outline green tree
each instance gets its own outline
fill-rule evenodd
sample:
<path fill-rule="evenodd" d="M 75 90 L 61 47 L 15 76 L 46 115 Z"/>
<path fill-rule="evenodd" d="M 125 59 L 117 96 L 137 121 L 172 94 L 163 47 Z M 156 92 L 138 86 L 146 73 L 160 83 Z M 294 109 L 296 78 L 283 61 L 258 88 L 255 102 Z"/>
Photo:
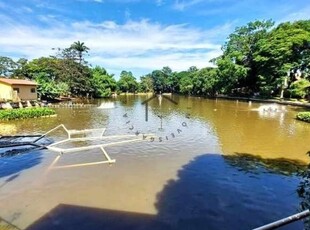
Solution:
<path fill-rule="evenodd" d="M 38 92 L 38 96 L 42 99 L 47 100 L 52 100 L 58 97 L 63 96 L 67 96 L 67 95 L 69 91 L 69 87 L 66 83 L 62 82 L 57 82 L 48 77 L 44 72 L 42 72 L 37 74 L 35 80 L 38 84 L 38 89 L 37 87 Z"/>
<path fill-rule="evenodd" d="M 36 81 L 39 85 L 38 86 L 38 94 L 41 99 L 46 99 L 50 100 L 60 96 L 70 95 L 70 88 L 69 86 L 60 75 L 62 72 L 61 68 L 60 68 L 62 60 L 55 57 L 40 57 L 42 58 L 35 59 L 27 63 L 25 63 L 21 70 L 17 70 L 18 71 L 26 71 L 26 75 L 31 79 Z"/>
<path fill-rule="evenodd" d="M 58 68 L 59 72 L 58 73 L 59 79 L 61 79 L 61 81 L 65 82 L 69 85 L 70 93 L 74 96 L 82 97 L 86 96 L 87 97 L 93 94 L 94 90 L 91 85 L 91 71 L 89 67 L 87 66 L 82 65 L 70 59 L 60 59 L 59 62 Z"/>
<path fill-rule="evenodd" d="M 139 91 L 142 92 L 152 92 L 153 90 L 153 81 L 150 75 L 148 75 L 140 77 Z"/>
<path fill-rule="evenodd" d="M 310 22 L 309 20 L 307 21 L 300 21 L 292 23 L 288 22 L 280 24 L 265 37 L 258 42 L 258 48 L 255 54 L 255 60 L 259 67 L 259 73 L 261 80 L 261 87 L 269 87 L 274 91 L 279 91 L 282 85 L 278 83 L 283 81 L 289 72 L 289 85 L 297 79 L 295 78 L 297 70 L 305 70 L 309 68 L 310 52 L 310 31 L 308 30 Z"/>
<path fill-rule="evenodd" d="M 105 69 L 98 66 L 96 66 L 96 67 L 92 69 L 92 78 L 91 83 L 92 81 L 92 87 L 94 90 L 94 96 L 97 97 L 110 97 L 112 93 L 112 92 L 116 90 L 116 82 L 112 75 L 109 75 Z"/>
<path fill-rule="evenodd" d="M 138 89 L 138 84 L 135 77 L 132 74 L 132 72 L 122 71 L 120 75 L 120 78 L 118 82 L 117 83 L 118 89 L 122 92 L 126 92 L 135 93 Z"/>
<path fill-rule="evenodd" d="M 170 67 L 163 67 L 162 70 L 155 70 L 151 73 L 151 77 L 153 81 L 153 91 L 157 93 L 171 92 L 174 86 L 173 87 L 173 83 L 172 79 L 174 76 L 172 71 Z"/>
<path fill-rule="evenodd" d="M 222 57 L 218 59 L 217 58 L 218 72 L 219 79 L 217 84 L 220 89 L 220 93 L 229 94 L 233 93 L 233 90 L 241 87 L 240 81 L 241 81 L 246 78 L 248 72 L 248 68 L 243 66 L 244 65 L 235 64 L 232 60 L 227 57 Z"/>
<path fill-rule="evenodd" d="M 237 27 L 233 33 L 229 35 L 228 40 L 223 47 L 223 56 L 216 60 L 216 64 L 219 65 L 220 71 L 225 71 L 219 75 L 222 77 L 226 78 L 224 82 L 229 82 L 229 90 L 236 88 L 247 88 L 249 92 L 257 91 L 257 83 L 259 79 L 258 68 L 255 58 L 255 53 L 259 48 L 258 42 L 262 39 L 266 38 L 270 29 L 275 24 L 270 20 L 265 21 L 256 21 L 248 23 L 247 26 Z M 240 73 L 231 75 L 232 70 L 236 70 Z M 228 73 L 230 74 L 225 74 L 224 72 Z"/>
<path fill-rule="evenodd" d="M 93 93 L 93 89 L 91 86 L 91 74 L 90 70 L 88 66 L 84 66 L 78 63 L 71 59 L 52 57 L 40 57 L 42 58 L 35 59 L 31 61 L 26 65 L 27 73 L 30 79 L 36 80 L 43 86 L 38 88 L 38 93 L 43 95 L 43 96 L 47 94 L 43 92 L 46 89 L 47 92 L 50 87 L 55 87 L 55 91 L 48 96 L 48 98 L 52 98 L 52 96 L 60 94 L 65 95 L 82 96 L 86 96 Z M 67 87 L 59 87 L 63 90 L 59 90 L 57 86 L 62 83 L 65 83 Z M 63 92 L 65 88 L 68 92 Z M 47 85 L 43 87 L 44 83 Z M 43 91 L 40 92 L 41 88 Z"/>
<path fill-rule="evenodd" d="M 58 65 L 59 67 L 59 59 L 58 59 L 54 57 L 40 57 L 42 58 L 34 59 L 26 64 L 24 68 L 25 68 L 27 72 L 27 76 L 31 79 L 35 80 L 38 76 L 42 77 L 43 74 L 47 79 L 55 81 L 55 80 L 59 80 L 58 71 L 59 73 Z"/>
<path fill-rule="evenodd" d="M 292 83 L 289 90 L 291 97 L 298 98 L 305 98 L 306 95 L 307 97 L 308 91 L 307 93 L 309 86 L 310 88 L 310 81 L 309 81 L 305 79 L 301 79 Z"/>
<path fill-rule="evenodd" d="M 190 73 L 199 71 L 198 70 L 198 68 L 196 66 L 193 66 L 189 67 L 188 72 Z"/>
<path fill-rule="evenodd" d="M 81 64 L 83 59 L 83 53 L 88 53 L 89 48 L 83 43 L 85 42 L 76 41 L 78 42 L 74 42 L 70 47 L 70 49 L 71 49 L 77 52 L 78 56 L 79 63 Z"/>
<path fill-rule="evenodd" d="M 212 96 L 216 95 L 217 91 L 218 83 L 218 77 L 216 68 L 212 68 L 208 67 L 210 68 L 203 68 L 200 70 L 195 71 L 190 74 L 193 84 L 193 94 L 197 95 L 208 96 Z"/>
<path fill-rule="evenodd" d="M 83 53 L 88 51 L 90 49 L 85 46 L 83 42 L 78 42 L 73 43 L 69 48 L 61 49 L 57 47 L 56 59 L 59 60 L 58 67 L 58 71 L 59 69 L 58 75 L 61 80 L 69 85 L 70 93 L 74 96 L 84 96 L 88 97 L 88 96 L 93 94 L 94 90 L 91 86 L 91 72 L 90 68 L 86 64 L 83 58 Z M 75 61 L 78 60 L 78 62 Z"/>
<path fill-rule="evenodd" d="M 192 79 L 187 73 L 185 76 L 180 79 L 180 93 L 189 95 L 192 94 L 192 89 L 193 91 L 194 85 Z"/>
<path fill-rule="evenodd" d="M 19 78 L 30 78 L 28 68 L 27 70 L 28 65 L 26 64 L 28 64 L 28 60 L 24 58 L 20 58 L 16 63 L 16 69 L 14 70 L 13 75 Z"/>

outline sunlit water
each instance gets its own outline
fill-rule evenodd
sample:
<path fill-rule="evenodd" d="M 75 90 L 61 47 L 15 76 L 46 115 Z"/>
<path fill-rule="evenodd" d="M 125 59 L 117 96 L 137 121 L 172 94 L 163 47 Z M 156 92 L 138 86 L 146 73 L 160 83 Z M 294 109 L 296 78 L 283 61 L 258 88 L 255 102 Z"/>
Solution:
<path fill-rule="evenodd" d="M 115 164 L 110 166 L 106 164 L 62 169 L 56 169 L 49 167 L 59 154 L 44 150 L 34 150 L 20 154 L 0 157 L 0 217 L 23 229 L 250 229 L 298 212 L 300 199 L 295 191 L 301 180 L 295 173 L 309 161 L 306 152 L 310 150 L 310 125 L 294 119 L 296 112 L 300 109 L 292 107 L 281 107 L 281 111 L 271 112 L 258 110 L 261 104 L 243 102 L 181 97 L 174 96 L 177 106 L 164 98 L 160 101 L 156 98 L 148 102 L 148 114 L 146 122 L 145 105 L 140 104 L 148 97 L 123 96 L 113 100 L 89 101 L 95 106 L 84 108 L 57 108 L 57 117 L 34 119 L 0 123 L 0 134 L 26 134 L 43 133 L 60 124 L 64 124 L 70 129 L 86 129 L 107 127 L 105 135 L 136 134 L 140 137 L 149 133 L 157 135 L 153 140 L 149 138 L 138 143 L 131 143 L 105 148 L 110 156 L 116 160 Z M 101 150 L 89 150 L 82 152 L 62 154 L 54 166 L 59 166 L 100 161 L 104 159 Z M 48 143 L 65 138 L 62 132 L 53 133 L 44 141 Z M 303 221 L 288 226 L 283 229 L 303 229 Z M 115 108 L 98 108 L 103 102 L 114 102 Z M 74 143 L 78 146 L 94 143 Z"/>

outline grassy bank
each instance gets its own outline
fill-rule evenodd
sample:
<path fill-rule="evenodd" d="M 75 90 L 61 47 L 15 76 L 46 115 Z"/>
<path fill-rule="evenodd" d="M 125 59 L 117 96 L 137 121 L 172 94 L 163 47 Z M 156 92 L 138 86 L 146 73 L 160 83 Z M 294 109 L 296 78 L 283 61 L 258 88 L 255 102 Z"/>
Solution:
<path fill-rule="evenodd" d="M 299 112 L 296 116 L 297 119 L 303 121 L 310 123 L 310 112 Z"/>
<path fill-rule="evenodd" d="M 34 118 L 38 117 L 54 115 L 55 113 L 56 112 L 52 109 L 48 108 L 27 108 L 23 109 L 16 109 L 4 110 L 0 110 L 0 120 L 8 120 L 21 119 Z"/>

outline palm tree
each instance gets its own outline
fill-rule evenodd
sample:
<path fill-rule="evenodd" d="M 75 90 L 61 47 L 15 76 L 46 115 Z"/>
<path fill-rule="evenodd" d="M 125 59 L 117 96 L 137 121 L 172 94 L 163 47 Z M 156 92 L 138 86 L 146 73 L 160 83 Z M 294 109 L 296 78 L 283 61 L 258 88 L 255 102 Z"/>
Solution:
<path fill-rule="evenodd" d="M 76 51 L 77 51 L 79 59 L 79 62 L 81 65 L 83 53 L 84 52 L 88 53 L 89 48 L 88 47 L 84 45 L 84 42 L 76 41 L 78 42 L 74 42 L 71 46 L 70 48 Z"/>

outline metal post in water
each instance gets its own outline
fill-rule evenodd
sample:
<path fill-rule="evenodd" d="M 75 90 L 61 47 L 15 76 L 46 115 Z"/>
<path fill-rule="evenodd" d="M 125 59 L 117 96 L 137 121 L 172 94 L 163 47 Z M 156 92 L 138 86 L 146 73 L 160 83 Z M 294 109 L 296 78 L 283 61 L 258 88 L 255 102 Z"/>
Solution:
<path fill-rule="evenodd" d="M 145 103 L 145 120 L 147 123 L 148 119 L 148 103 Z"/>
<path fill-rule="evenodd" d="M 268 230 L 275 229 L 279 227 L 283 226 L 296 221 L 310 216 L 310 212 L 309 209 L 304 211 L 290 216 L 274 222 L 268 224 L 254 229 L 252 230 Z"/>

